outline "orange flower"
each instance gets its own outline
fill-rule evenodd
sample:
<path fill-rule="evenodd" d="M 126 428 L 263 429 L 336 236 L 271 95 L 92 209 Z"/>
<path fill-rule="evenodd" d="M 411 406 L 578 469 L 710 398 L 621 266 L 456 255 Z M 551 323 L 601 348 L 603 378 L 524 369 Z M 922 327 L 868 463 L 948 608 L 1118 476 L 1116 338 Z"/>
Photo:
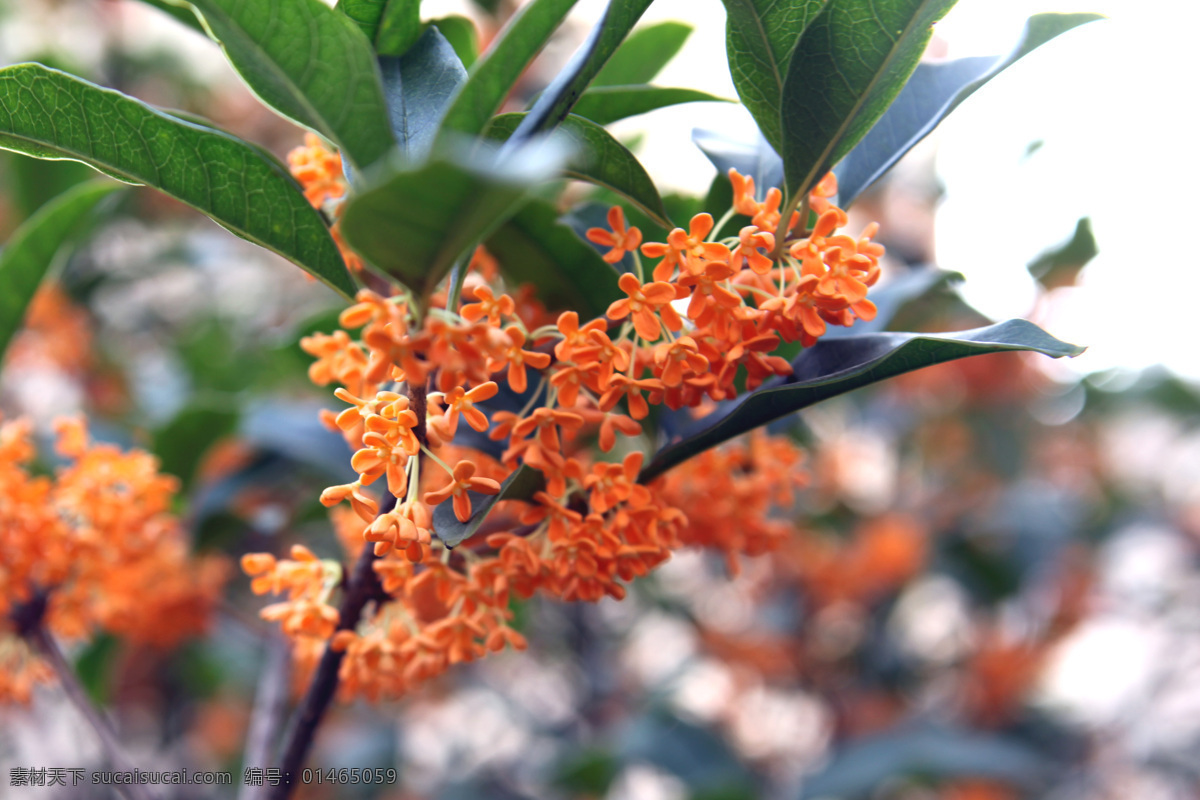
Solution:
<path fill-rule="evenodd" d="M 641 231 L 635 227 L 626 228 L 624 213 L 621 207 L 613 205 L 608 212 L 607 219 L 611 232 L 600 228 L 591 228 L 586 231 L 586 238 L 594 243 L 612 248 L 601 257 L 608 263 L 614 264 L 622 260 L 626 252 L 635 251 L 641 243 L 642 239 Z"/>
<path fill-rule="evenodd" d="M 465 320 L 475 322 L 486 316 L 490 323 L 499 326 L 504 315 L 512 316 L 515 311 L 515 303 L 509 295 L 503 294 L 498 298 L 494 297 L 491 289 L 487 286 L 477 286 L 474 290 L 474 297 L 480 302 L 461 306 L 459 313 Z"/>
<path fill-rule="evenodd" d="M 642 285 L 634 275 L 626 273 L 619 279 L 619 287 L 629 296 L 625 299 L 614 301 L 607 310 L 607 316 L 616 321 L 632 315 L 635 329 L 642 338 L 651 341 L 658 339 L 661 333 L 660 320 L 669 330 L 676 331 L 682 327 L 682 322 L 678 315 L 670 305 L 675 298 L 675 288 L 668 283 L 656 282 Z"/>
<path fill-rule="evenodd" d="M 500 483 L 489 478 L 474 477 L 477 467 L 472 461 L 462 460 L 454 468 L 452 474 L 452 482 L 443 489 L 424 493 L 424 502 L 430 505 L 437 505 L 452 497 L 456 516 L 460 522 L 467 522 L 471 516 L 471 502 L 468 491 L 492 495 L 498 494 L 500 490 Z"/>
<path fill-rule="evenodd" d="M 510 386 L 516 393 L 524 393 L 528 387 L 526 368 L 545 369 L 550 365 L 552 360 L 550 354 L 523 349 L 527 340 L 526 333 L 516 326 L 511 326 L 504 331 L 509 339 L 510 344 L 505 350 L 502 358 L 492 359 L 489 363 L 489 369 L 494 372 L 504 369 L 507 361 L 507 379 Z"/>

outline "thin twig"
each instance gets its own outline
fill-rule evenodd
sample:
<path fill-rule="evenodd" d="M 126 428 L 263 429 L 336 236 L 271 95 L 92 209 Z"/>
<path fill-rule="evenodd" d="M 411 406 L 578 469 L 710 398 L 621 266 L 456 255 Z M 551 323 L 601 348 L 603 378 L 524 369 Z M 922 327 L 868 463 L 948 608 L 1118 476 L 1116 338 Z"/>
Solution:
<path fill-rule="evenodd" d="M 266 767 L 272 754 L 280 729 L 286 717 L 286 712 L 292 655 L 288 640 L 277 632 L 271 632 L 264 640 L 266 655 L 258 684 L 244 754 L 243 763 L 248 767 Z M 265 787 L 246 784 L 239 795 L 242 800 L 257 800 L 265 795 Z"/>
<path fill-rule="evenodd" d="M 43 624 L 39 621 L 26 634 L 27 639 L 36 647 L 55 673 L 68 699 L 96 733 L 106 757 L 115 770 L 132 773 L 136 768 L 121 746 L 114 731 L 109 722 L 92 703 L 79 681 L 73 668 L 69 665 L 55 641 Z M 138 784 L 118 784 L 114 787 L 129 800 L 152 800 L 155 796 L 145 786 Z"/>

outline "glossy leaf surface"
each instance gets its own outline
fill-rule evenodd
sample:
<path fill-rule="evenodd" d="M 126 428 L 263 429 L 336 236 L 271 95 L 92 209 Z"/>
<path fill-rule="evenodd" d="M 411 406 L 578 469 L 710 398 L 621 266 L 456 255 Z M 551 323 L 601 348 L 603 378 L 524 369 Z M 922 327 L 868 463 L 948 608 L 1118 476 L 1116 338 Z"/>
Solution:
<path fill-rule="evenodd" d="M 320 214 L 312 208 L 287 170 L 256 147 L 224 133 L 165 114 L 124 95 L 33 63 L 0 69 L 0 147 L 41 158 L 77 160 L 127 183 L 149 185 L 199 210 L 235 234 L 286 257 L 349 298 L 355 292 L 354 284 Z"/>
<path fill-rule="evenodd" d="M 348 161 L 360 170 L 380 159 L 394 146 L 373 49 L 356 22 L 317 0 L 190 0 L 243 79 L 264 102 L 287 117 L 318 132 L 337 144 Z"/>
<path fill-rule="evenodd" d="M 381 56 L 379 62 L 392 130 L 401 151 L 408 160 L 414 162 L 423 159 L 432 148 L 441 119 L 456 93 L 466 80 L 466 71 L 453 48 L 436 26 L 430 26 L 411 49 L 401 57 Z"/>
<path fill-rule="evenodd" d="M 680 440 L 661 449 L 643 470 L 639 480 L 645 482 L 698 453 L 783 416 L 854 389 L 927 366 L 976 355 L 1009 351 L 1032 351 L 1053 357 L 1076 356 L 1084 349 L 1058 340 L 1028 321 L 1016 319 L 978 329 L 946 334 L 874 333 L 818 341 L 792 361 L 793 375 L 726 404 L 685 431 Z"/>
<path fill-rule="evenodd" d="M 723 0 L 727 12 L 726 35 L 727 56 L 731 75 L 740 99 L 752 115 L 769 143 L 778 151 L 782 151 L 782 129 L 780 121 L 780 110 L 785 82 L 792 51 L 804 30 L 821 10 L 826 0 L 793 0 L 789 2 L 774 0 Z"/>
<path fill-rule="evenodd" d="M 788 64 L 780 109 L 782 129 L 780 153 L 784 161 L 786 182 L 793 197 L 805 193 L 866 134 L 895 98 L 915 68 L 931 36 L 933 24 L 953 6 L 956 0 L 831 0 L 804 30 Z"/>

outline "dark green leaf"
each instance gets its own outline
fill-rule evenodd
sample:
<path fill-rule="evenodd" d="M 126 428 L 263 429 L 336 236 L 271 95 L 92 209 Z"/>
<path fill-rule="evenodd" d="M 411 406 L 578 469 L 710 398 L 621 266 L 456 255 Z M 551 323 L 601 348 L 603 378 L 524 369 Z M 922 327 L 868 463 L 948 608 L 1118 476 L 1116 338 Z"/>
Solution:
<path fill-rule="evenodd" d="M 689 102 L 731 102 L 699 90 L 641 85 L 624 86 L 608 86 L 590 89 L 584 93 L 572 110 L 573 114 L 587 118 L 601 125 L 606 125 L 618 120 L 649 112 L 661 108 Z"/>
<path fill-rule="evenodd" d="M 788 65 L 781 103 L 782 145 L 780 153 L 784 160 L 786 181 L 792 197 L 798 200 L 865 135 L 894 99 L 915 68 L 932 33 L 932 26 L 953 6 L 956 0 L 831 0 L 803 32 Z"/>
<path fill-rule="evenodd" d="M 685 431 L 681 439 L 660 450 L 638 479 L 645 482 L 693 456 L 745 432 L 829 398 L 916 369 L 966 357 L 1004 351 L 1033 351 L 1053 357 L 1076 356 L 1084 349 L 1056 339 L 1028 321 L 1016 319 L 978 329 L 946 334 L 877 333 L 823 340 L 802 352 L 792 363 L 793 375 L 727 404 Z"/>
<path fill-rule="evenodd" d="M 518 145 L 542 131 L 553 129 L 565 119 L 585 90 L 621 44 L 649 5 L 652 0 L 610 0 L 604 16 L 566 66 L 535 102 L 528 115 L 510 141 L 512 146 Z"/>
<path fill-rule="evenodd" d="M 495 15 L 500 5 L 500 0 L 473 0 L 473 3 L 479 8 L 492 15 Z"/>
<path fill-rule="evenodd" d="M 458 89 L 466 81 L 466 72 L 454 50 L 438 28 L 430 26 L 412 48 L 402 57 L 383 56 L 379 61 L 392 129 L 402 152 L 411 163 L 422 160 L 432 148 L 440 121 Z"/>
<path fill-rule="evenodd" d="M 573 145 L 572 154 L 563 172 L 566 176 L 610 189 L 633 202 L 660 224 L 672 227 L 660 196 L 649 175 L 633 154 L 599 125 L 576 115 L 569 115 L 559 129 Z M 489 137 L 501 140 L 507 139 L 518 127 L 525 114 L 515 113 L 497 116 L 488 132 Z"/>
<path fill-rule="evenodd" d="M 839 182 L 839 205 L 847 208 L 859 194 L 885 173 L 907 152 L 929 133 L 965 99 L 1013 63 L 1055 37 L 1077 26 L 1104 17 L 1096 14 L 1039 14 L 1030 18 L 1018 47 L 1008 56 L 967 58 L 944 62 L 927 62 L 918 65 L 911 78 L 887 111 L 854 149 L 849 152 L 836 169 Z"/>
<path fill-rule="evenodd" d="M 430 21 L 430 25 L 437 27 L 452 46 L 465 68 L 470 69 L 478 57 L 478 33 L 475 25 L 469 18 L 457 15 L 452 15 Z"/>
<path fill-rule="evenodd" d="M 180 23 L 208 38 L 208 34 L 203 25 L 190 8 L 179 6 L 165 0 L 141 0 L 146 4 L 154 7 L 176 19 Z"/>
<path fill-rule="evenodd" d="M 379 27 L 374 39 L 376 50 L 379 55 L 390 56 L 403 55 L 421 36 L 423 28 L 420 17 L 420 0 L 388 0 L 381 18 Z"/>
<path fill-rule="evenodd" d="M 348 201 L 340 224 L 346 241 L 373 264 L 422 293 L 429 293 L 460 256 L 480 241 L 518 209 L 531 186 L 554 175 L 560 162 L 544 153 L 527 152 L 498 163 L 490 152 L 460 157 L 442 156 L 414 169 L 404 169 L 392 164 L 370 176 L 360 191 Z"/>
<path fill-rule="evenodd" d="M 178 477 L 185 488 L 190 485 L 201 460 L 211 446 L 221 439 L 230 435 L 236 430 L 239 418 L 237 411 L 231 408 L 215 408 L 203 405 L 186 407 L 154 434 L 153 451 L 160 459 L 162 472 Z"/>
<path fill-rule="evenodd" d="M 277 162 L 266 159 L 258 148 L 215 130 L 178 120 L 124 95 L 33 63 L 0 69 L 0 147 L 41 158 L 78 160 L 125 182 L 150 185 L 210 216 L 228 230 L 290 259 L 349 298 L 356 290 L 321 216 L 313 209 L 286 170 Z"/>
<path fill-rule="evenodd" d="M 267 104 L 298 123 L 314 129 L 337 144 L 350 163 L 360 170 L 382 158 L 394 146 L 374 54 L 369 42 L 354 21 L 317 0 L 190 0 L 247 84 Z"/>
<path fill-rule="evenodd" d="M 597 74 L 591 83 L 593 87 L 617 85 L 634 85 L 649 83 L 680 50 L 693 30 L 691 26 L 680 22 L 668 21 L 639 28 L 631 33 L 619 47 L 607 63 Z"/>
<path fill-rule="evenodd" d="M 515 283 L 532 283 L 536 288 L 538 297 L 552 309 L 575 309 L 585 320 L 603 315 L 611 303 L 625 296 L 617 286 L 618 275 L 587 242 L 581 239 L 567 226 L 559 222 L 554 207 L 547 201 L 533 200 L 488 238 L 484 245 L 497 259 L 505 276 Z"/>
<path fill-rule="evenodd" d="M 723 0 L 727 13 L 727 54 L 731 76 L 740 99 L 752 115 L 771 146 L 781 153 L 783 137 L 780 116 L 785 81 L 792 52 L 803 32 L 821 10 L 827 0 L 792 0 L 788 2 L 773 0 Z"/>
<path fill-rule="evenodd" d="M 344 14 L 356 23 L 369 41 L 374 42 L 386 7 L 389 0 L 338 0 L 334 9 Z"/>
<path fill-rule="evenodd" d="M 503 500 L 527 500 L 537 492 L 543 490 L 545 483 L 543 473 L 523 464 L 502 483 L 500 492 L 496 495 L 484 495 L 469 491 L 472 507 L 472 517 L 465 523 L 459 521 L 450 502 L 442 503 L 433 510 L 434 534 L 449 548 L 455 547 L 473 535 L 494 509 L 496 504 Z"/>
<path fill-rule="evenodd" d="M 44 276 L 54 262 L 56 256 L 79 229 L 97 203 L 121 186 L 107 181 L 92 181 L 75 187 L 48 203 L 14 232 L 0 254 L 0 360 L 12 337 L 21 326 L 26 310 Z"/>
<path fill-rule="evenodd" d="M 442 125 L 442 130 L 451 130 L 473 135 L 484 131 L 492 117 L 500 108 L 524 70 L 545 44 L 574 5 L 577 0 L 533 0 L 514 14 L 487 50 L 472 67 L 467 80 L 448 111 Z"/>
<path fill-rule="evenodd" d="M 1067 242 L 1042 254 L 1028 265 L 1029 272 L 1047 289 L 1074 285 L 1079 273 L 1099 252 L 1091 227 L 1090 217 L 1079 219 L 1072 238 Z"/>

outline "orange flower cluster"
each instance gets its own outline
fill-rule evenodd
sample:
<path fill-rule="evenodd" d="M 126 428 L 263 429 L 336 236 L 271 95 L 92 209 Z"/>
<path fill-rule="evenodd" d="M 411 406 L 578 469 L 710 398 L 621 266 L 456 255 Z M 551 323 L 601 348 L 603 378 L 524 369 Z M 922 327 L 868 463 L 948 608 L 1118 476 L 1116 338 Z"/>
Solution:
<path fill-rule="evenodd" d="M 48 596 L 45 624 L 52 633 L 69 638 L 81 638 L 97 627 L 139 642 L 165 646 L 204 630 L 226 575 L 223 560 L 193 557 L 176 519 L 168 512 L 178 481 L 158 473 L 156 458 L 142 451 L 123 452 L 112 445 L 91 443 L 81 420 L 59 422 L 57 452 L 71 461 L 54 478 L 32 475 L 28 467 L 35 455 L 29 423 L 19 420 L 0 423 L 0 545 L 5 555 L 0 567 L 0 649 L 10 659 L 23 659 L 36 676 L 40 668 L 11 642 L 10 615 L 40 593 Z"/>
<path fill-rule="evenodd" d="M 304 145 L 289 152 L 287 158 L 289 169 L 302 188 L 307 199 L 315 208 L 326 210 L 334 220 L 331 234 L 342 255 L 348 269 L 355 273 L 363 271 L 363 261 L 343 242 L 337 221 L 341 213 L 341 201 L 347 191 L 347 183 L 340 154 L 327 148 L 319 137 L 312 133 L 306 133 Z"/>
<path fill-rule="evenodd" d="M 790 370 L 788 361 L 770 354 L 783 340 L 812 344 L 828 324 L 848 325 L 875 312 L 865 292 L 877 279 L 882 248 L 871 241 L 873 227 L 858 239 L 836 233 L 847 217 L 827 199 L 837 191 L 831 175 L 816 188 L 807 203 L 819 214 L 814 230 L 805 233 L 796 214 L 776 254 L 781 193 L 772 189 L 762 204 L 754 200 L 753 181 L 732 171 L 736 199 L 726 218 L 743 213 L 753 221 L 732 238 L 712 238 L 723 226 L 704 213 L 668 235 L 666 243 L 645 243 L 618 207 L 608 214 L 610 230 L 592 229 L 587 237 L 609 249 L 604 259 L 614 264 L 633 252 L 636 270 L 618 279 L 625 298 L 612 303 L 605 318 L 584 321 L 572 310 L 553 317 L 524 290 L 508 294 L 493 257 L 480 247 L 472 260 L 457 307 L 445 308 L 448 290 L 421 304 L 402 289 L 390 298 L 366 289 L 339 318 L 343 330 L 306 337 L 300 345 L 316 358 L 308 374 L 318 386 L 335 385 L 344 410 L 324 417 L 351 445 L 358 481 L 325 489 L 321 499 L 329 507 L 347 501 L 377 559 L 376 570 L 389 597 L 352 630 L 336 632 L 337 613 L 329 604 L 332 571 L 309 554 L 283 562 L 258 553 L 242 562 L 259 591 L 289 592 L 289 599 L 262 611 L 298 639 L 297 652 L 310 660 L 329 636 L 344 653 L 342 686 L 350 693 L 393 695 L 455 663 L 522 639 L 507 626 L 509 593 L 591 601 L 625 595 L 624 583 L 646 574 L 683 544 L 719 549 L 735 570 L 739 554 L 757 555 L 775 547 L 790 528 L 770 515 L 791 505 L 801 453 L 791 443 L 762 435 L 704 455 L 649 486 L 638 482 L 644 455 L 632 446 L 617 463 L 594 460 L 591 445 L 606 453 L 641 434 L 652 405 L 695 407 L 732 396 L 740 373 L 749 389 Z M 480 504 L 523 465 L 539 471 L 545 483 L 532 497 L 486 503 L 484 528 L 452 554 L 435 535 L 435 508 L 447 502 L 457 522 L 479 527 Z M 301 180 L 321 202 L 345 190 L 322 178 L 330 169 L 312 143 L 292 159 Z M 498 442 L 498 460 L 463 445 L 472 436 Z M 638 252 L 661 260 L 644 280 Z M 376 488 L 382 484 L 394 499 L 382 514 Z M 681 508 L 704 509 L 690 521 Z"/>
<path fill-rule="evenodd" d="M 808 479 L 801 467 L 805 453 L 786 437 L 771 436 L 760 430 L 752 433 L 748 438 L 718 449 L 707 450 L 667 473 L 664 479 L 663 496 L 678 507 L 703 509 L 703 513 L 692 515 L 681 536 L 683 545 L 713 549 L 724 553 L 730 574 L 739 574 L 739 555 L 757 556 L 775 550 L 784 539 L 795 534 L 795 525 L 774 515 L 793 507 L 795 490 L 804 486 Z"/>

